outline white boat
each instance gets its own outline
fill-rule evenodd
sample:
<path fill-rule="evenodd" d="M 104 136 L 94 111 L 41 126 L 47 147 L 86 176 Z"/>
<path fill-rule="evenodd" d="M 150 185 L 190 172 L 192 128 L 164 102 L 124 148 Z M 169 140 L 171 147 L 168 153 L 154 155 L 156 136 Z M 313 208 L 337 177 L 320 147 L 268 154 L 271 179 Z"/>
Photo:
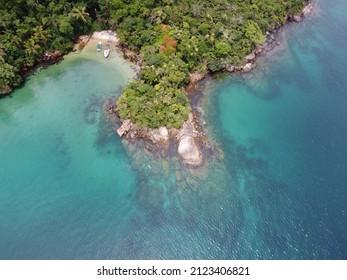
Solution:
<path fill-rule="evenodd" d="M 104 49 L 104 56 L 106 59 L 109 55 L 110 51 L 110 49 Z"/>
<path fill-rule="evenodd" d="M 97 51 L 100 52 L 102 47 L 102 42 L 100 41 L 98 42 Z"/>

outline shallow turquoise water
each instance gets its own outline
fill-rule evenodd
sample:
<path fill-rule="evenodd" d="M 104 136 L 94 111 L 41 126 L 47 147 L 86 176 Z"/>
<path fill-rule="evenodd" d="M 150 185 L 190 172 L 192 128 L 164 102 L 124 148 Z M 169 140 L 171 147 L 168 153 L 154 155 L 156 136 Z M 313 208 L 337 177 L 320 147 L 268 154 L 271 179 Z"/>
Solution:
<path fill-rule="evenodd" d="M 345 75 L 347 36 L 347 5 L 344 1 L 319 1 L 319 16 L 285 27 L 283 42 L 277 52 L 260 59 L 256 70 L 247 76 L 220 76 L 206 81 L 201 108 L 209 132 L 220 152 L 207 157 L 206 168 L 194 172 L 183 168 L 175 156 L 160 160 L 151 157 L 145 150 L 126 145 L 116 136 L 102 109 L 105 100 L 117 96 L 133 75 L 129 65 L 113 53 L 111 59 L 106 60 L 91 47 L 80 54 L 71 54 L 61 63 L 40 71 L 12 95 L 0 101 L 0 259 L 292 259 L 346 259 L 347 245 L 347 126 L 347 81 Z"/>
<path fill-rule="evenodd" d="M 347 240 L 346 204 L 347 192 L 347 129 L 346 125 L 347 117 L 346 72 L 343 66 L 346 62 L 345 52 L 347 44 L 346 17 L 341 16 L 341 11 L 347 11 L 347 3 L 340 1 L 326 2 L 320 1 L 320 17 L 311 19 L 301 24 L 291 24 L 286 29 L 282 47 L 278 53 L 260 60 L 256 71 L 249 75 L 224 78 L 210 84 L 208 90 L 212 96 L 209 106 L 209 117 L 213 119 L 214 131 L 218 134 L 228 161 L 230 171 L 236 170 L 239 181 L 238 188 L 243 200 L 246 215 L 245 220 L 250 225 L 245 228 L 247 238 L 241 240 L 243 249 L 248 242 L 250 249 L 236 256 L 242 258 L 300 258 L 310 259 L 321 258 L 326 259 L 346 258 Z"/>
<path fill-rule="evenodd" d="M 67 258 L 97 256 L 97 250 L 93 249 L 96 244 L 101 243 L 118 224 L 127 224 L 127 217 L 135 208 L 129 206 L 129 198 L 132 194 L 136 177 L 118 139 L 106 122 L 102 114 L 102 106 L 106 98 L 119 94 L 120 90 L 133 75 L 129 65 L 114 55 L 108 60 L 86 48 L 81 55 L 71 54 L 61 63 L 40 71 L 31 77 L 24 87 L 16 91 L 11 97 L 1 100 L 0 107 L 1 147 L 0 172 L 1 183 L 0 214 L 1 258 Z M 110 220 L 105 214 L 114 211 L 114 205 L 121 205 L 121 211 L 116 211 Z M 99 231 L 99 235 L 95 236 L 92 231 Z"/>

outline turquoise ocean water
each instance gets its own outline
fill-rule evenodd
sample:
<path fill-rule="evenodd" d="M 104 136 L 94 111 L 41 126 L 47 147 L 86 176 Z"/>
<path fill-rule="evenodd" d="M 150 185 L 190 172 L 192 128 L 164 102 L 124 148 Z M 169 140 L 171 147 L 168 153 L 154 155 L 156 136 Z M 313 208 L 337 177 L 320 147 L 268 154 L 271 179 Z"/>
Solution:
<path fill-rule="evenodd" d="M 80 54 L 71 54 L 61 63 L 39 71 L 9 97 L 0 100 L 0 259 L 347 259 L 347 81 L 346 76 L 347 16 L 347 3 L 342 0 L 320 0 L 318 4 L 317 15 L 300 23 L 287 25 L 284 29 L 280 46 L 272 53 L 259 59 L 257 69 L 248 75 L 219 75 L 205 81 L 202 101 L 196 105 L 206 123 L 205 127 L 219 152 L 207 156 L 205 168 L 193 171 L 183 168 L 175 156 L 159 160 L 152 157 L 143 149 L 137 149 L 122 142 L 115 134 L 103 111 L 103 105 L 108 98 L 118 96 L 125 85 L 134 75 L 129 65 L 114 53 L 106 60 L 92 48 L 87 48 Z"/>

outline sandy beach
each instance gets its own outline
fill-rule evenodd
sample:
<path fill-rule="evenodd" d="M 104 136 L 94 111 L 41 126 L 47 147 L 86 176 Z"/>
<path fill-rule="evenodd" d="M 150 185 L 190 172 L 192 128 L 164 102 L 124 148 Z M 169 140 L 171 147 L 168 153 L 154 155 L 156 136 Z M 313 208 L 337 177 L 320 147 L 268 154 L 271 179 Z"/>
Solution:
<path fill-rule="evenodd" d="M 103 43 L 105 43 L 113 45 L 117 45 L 119 42 L 119 40 L 116 35 L 116 32 L 111 30 L 105 30 L 98 32 L 94 32 L 92 36 L 91 35 L 91 39 L 93 39 L 101 41 Z"/>
<path fill-rule="evenodd" d="M 116 32 L 112 30 L 102 30 L 104 31 L 95 32 L 91 35 L 83 35 L 79 37 L 79 43 L 75 46 L 75 50 L 81 51 L 86 45 L 86 44 L 90 43 L 97 44 L 97 42 L 101 41 L 103 45 L 107 45 L 110 47 L 114 47 L 118 46 L 119 42 L 119 40 L 116 35 Z"/>

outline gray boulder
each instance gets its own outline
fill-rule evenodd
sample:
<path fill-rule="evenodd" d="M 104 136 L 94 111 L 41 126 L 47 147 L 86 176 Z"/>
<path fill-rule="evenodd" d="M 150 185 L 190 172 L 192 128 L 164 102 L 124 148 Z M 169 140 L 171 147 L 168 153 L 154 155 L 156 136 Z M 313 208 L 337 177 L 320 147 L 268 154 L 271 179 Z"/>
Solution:
<path fill-rule="evenodd" d="M 242 69 L 243 72 L 245 73 L 250 72 L 253 68 L 254 67 L 252 63 L 248 63 L 244 65 Z"/>
<path fill-rule="evenodd" d="M 189 136 L 184 136 L 180 138 L 178 148 L 178 153 L 183 162 L 188 165 L 196 167 L 201 166 L 203 162 L 203 158 L 201 153 L 193 137 Z"/>

